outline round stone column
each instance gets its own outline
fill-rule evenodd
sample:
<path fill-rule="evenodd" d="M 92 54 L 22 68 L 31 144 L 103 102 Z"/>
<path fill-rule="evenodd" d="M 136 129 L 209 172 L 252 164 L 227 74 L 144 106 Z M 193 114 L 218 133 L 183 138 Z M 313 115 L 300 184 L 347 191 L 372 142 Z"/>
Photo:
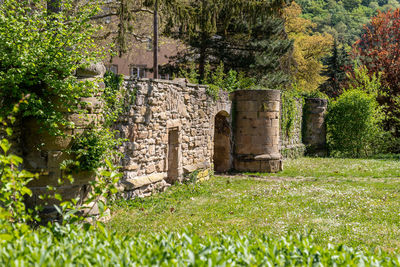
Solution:
<path fill-rule="evenodd" d="M 306 146 L 306 154 L 312 156 L 327 156 L 326 133 L 325 116 L 327 109 L 328 102 L 326 99 L 314 98 L 310 98 L 305 100 L 304 114 L 303 131 L 303 142 Z"/>
<path fill-rule="evenodd" d="M 234 152 L 234 169 L 238 171 L 261 172 L 277 172 L 282 170 L 282 157 L 279 150 L 280 134 L 280 90 L 240 90 L 235 92 L 233 96 L 234 112 L 233 116 L 234 122 L 234 139 L 235 143 Z"/>

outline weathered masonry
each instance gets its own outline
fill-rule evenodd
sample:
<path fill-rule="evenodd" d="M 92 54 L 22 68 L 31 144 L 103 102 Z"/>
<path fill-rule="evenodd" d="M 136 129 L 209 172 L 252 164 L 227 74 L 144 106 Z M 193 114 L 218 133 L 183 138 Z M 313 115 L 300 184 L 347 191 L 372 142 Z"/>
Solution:
<path fill-rule="evenodd" d="M 221 92 L 217 100 L 207 93 L 207 87 L 199 85 L 188 84 L 183 80 L 179 82 L 152 80 L 146 80 L 126 81 L 125 85 L 129 92 L 136 95 L 136 101 L 130 108 L 129 112 L 122 117 L 118 127 L 124 138 L 129 139 L 121 149 L 125 156 L 122 163 L 124 170 L 124 177 L 122 184 L 125 197 L 150 194 L 152 190 L 183 179 L 187 175 L 197 171 L 197 179 L 204 179 L 212 168 L 217 172 L 226 172 L 231 170 L 244 171 L 260 171 L 275 172 L 282 169 L 282 158 L 279 152 L 279 140 L 280 92 L 275 90 L 238 91 L 231 96 L 232 102 L 226 92 Z"/>
<path fill-rule="evenodd" d="M 198 178 L 206 177 L 213 164 L 213 158 L 216 163 L 216 168 L 226 172 L 231 166 L 231 135 L 230 123 L 231 103 L 227 93 L 220 93 L 219 100 L 214 100 L 206 91 L 206 86 L 188 84 L 184 81 L 176 82 L 144 79 L 137 81 L 126 81 L 125 85 L 130 93 L 136 95 L 136 100 L 131 106 L 128 113 L 122 117 L 117 127 L 127 140 L 121 149 L 125 156 L 122 162 L 124 170 L 124 177 L 122 184 L 126 197 L 149 193 L 149 184 L 159 188 L 167 183 L 171 183 L 182 180 L 184 176 L 195 171 L 199 171 Z M 215 137 L 217 142 L 213 142 Z"/>
<path fill-rule="evenodd" d="M 142 79 L 144 80 L 132 80 L 125 77 L 124 86 L 131 103 L 115 126 L 126 141 L 119 149 L 124 156 L 121 162 L 124 174 L 119 187 L 122 195 L 126 198 L 148 195 L 155 191 L 161 191 L 171 183 L 178 182 L 194 174 L 197 180 L 207 179 L 211 170 L 218 172 L 237 171 L 264 172 L 276 172 L 282 170 L 282 160 L 281 151 L 284 144 L 302 145 L 300 134 L 296 136 L 296 140 L 281 140 L 280 125 L 280 109 L 281 103 L 280 92 L 276 90 L 239 90 L 230 95 L 221 91 L 217 100 L 207 93 L 208 87 L 189 83 L 182 79 L 173 81 Z M 34 195 L 31 202 L 35 203 L 35 196 L 43 192 L 47 185 L 57 186 L 57 180 L 64 175 L 57 166 L 69 156 L 64 152 L 71 144 L 71 139 L 62 139 L 38 132 L 34 122 L 24 122 L 25 127 L 22 127 L 21 144 L 26 167 L 31 171 L 41 172 L 41 178 L 31 185 Z M 322 147 L 324 140 L 322 135 L 323 125 L 324 103 L 319 104 L 317 112 L 307 112 L 309 121 L 320 129 L 314 130 L 312 125 L 306 132 L 312 146 Z M 65 183 L 57 189 L 66 198 L 84 196 L 88 191 L 90 179 L 95 179 L 87 173 L 80 173 L 73 184 Z M 101 106 L 94 97 L 86 100 L 92 104 L 86 115 L 92 121 L 99 117 Z M 71 113 L 70 116 L 77 126 L 73 131 L 86 131 L 87 121 Z M 47 143 L 39 149 L 34 145 L 38 143 Z M 103 73 L 94 71 L 93 75 L 100 77 Z"/>

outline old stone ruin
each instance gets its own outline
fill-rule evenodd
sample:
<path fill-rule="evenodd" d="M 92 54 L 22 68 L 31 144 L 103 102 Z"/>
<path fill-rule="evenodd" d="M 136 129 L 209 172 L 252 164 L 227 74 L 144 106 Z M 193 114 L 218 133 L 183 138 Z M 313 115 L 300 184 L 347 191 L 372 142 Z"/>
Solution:
<path fill-rule="evenodd" d="M 130 96 L 135 94 L 135 100 L 121 117 L 115 126 L 127 140 L 119 149 L 124 155 L 121 164 L 123 168 L 123 177 L 119 185 L 120 194 L 125 198 L 146 196 L 156 191 L 162 191 L 172 183 L 182 181 L 191 174 L 196 173 L 196 179 L 200 181 L 208 178 L 211 171 L 222 173 L 231 171 L 244 172 L 277 172 L 283 170 L 282 156 L 300 156 L 307 150 L 314 155 L 322 155 L 326 154 L 324 116 L 327 104 L 325 100 L 317 99 L 308 99 L 304 108 L 299 104 L 295 127 L 295 134 L 290 137 L 282 135 L 280 128 L 281 97 L 279 90 L 240 90 L 230 94 L 221 91 L 217 99 L 207 93 L 207 86 L 188 83 L 183 79 L 173 81 L 144 79 L 137 80 L 126 77 L 123 85 Z M 28 202 L 33 205 L 41 201 L 36 197 L 45 191 L 47 185 L 56 186 L 58 192 L 66 199 L 79 196 L 84 197 L 89 189 L 89 181 L 94 178 L 88 173 L 78 173 L 73 184 L 65 183 L 61 186 L 56 183 L 63 175 L 58 165 L 70 156 L 64 152 L 71 145 L 71 138 L 54 137 L 40 131 L 35 121 L 24 121 L 20 127 L 20 134 L 15 143 L 23 156 L 25 167 L 30 171 L 40 173 L 40 178 L 29 185 L 35 195 Z M 75 123 L 75 129 L 65 129 L 75 134 L 86 130 L 89 122 L 95 121 L 99 116 L 101 109 L 95 96 L 84 100 L 89 103 L 88 112 L 83 119 L 81 114 L 69 114 L 69 119 Z M 81 79 L 100 77 L 104 74 L 104 69 L 98 66 L 91 71 L 77 73 Z"/>

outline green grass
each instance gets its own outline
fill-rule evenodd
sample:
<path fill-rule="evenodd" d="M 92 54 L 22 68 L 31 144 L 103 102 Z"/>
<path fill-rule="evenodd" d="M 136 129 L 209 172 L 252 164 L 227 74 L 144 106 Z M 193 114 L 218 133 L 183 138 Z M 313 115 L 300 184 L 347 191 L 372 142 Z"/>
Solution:
<path fill-rule="evenodd" d="M 317 244 L 324 246 L 328 243 L 337 244 L 343 243 L 353 247 L 381 248 L 391 252 L 400 252 L 400 161 L 396 160 L 319 159 L 304 158 L 285 161 L 285 171 L 278 174 L 253 177 L 238 175 L 226 177 L 216 177 L 204 183 L 174 186 L 165 193 L 142 199 L 123 201 L 114 207 L 112 218 L 107 227 L 123 235 L 133 236 L 138 233 L 151 234 L 166 230 L 179 232 L 186 228 L 200 235 L 213 234 L 218 232 L 263 233 L 273 237 L 285 236 L 288 232 L 295 233 L 302 233 L 312 230 Z"/>
<path fill-rule="evenodd" d="M 327 178 L 333 177 L 342 178 L 366 177 L 367 178 L 400 178 L 400 156 L 396 159 L 359 159 L 337 158 L 312 158 L 290 159 L 284 162 L 284 171 L 277 174 L 247 173 L 250 175 L 274 177 L 304 177 Z"/>

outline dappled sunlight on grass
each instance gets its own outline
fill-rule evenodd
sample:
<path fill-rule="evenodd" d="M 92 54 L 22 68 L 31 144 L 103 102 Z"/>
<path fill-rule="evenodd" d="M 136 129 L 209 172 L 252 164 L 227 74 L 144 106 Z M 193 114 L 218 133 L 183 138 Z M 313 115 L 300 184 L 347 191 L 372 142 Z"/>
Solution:
<path fill-rule="evenodd" d="M 386 250 L 400 252 L 400 194 L 399 161 L 361 160 L 316 159 L 306 158 L 286 162 L 286 170 L 274 177 L 249 177 L 244 175 L 216 177 L 202 184 L 175 185 L 165 193 L 142 199 L 123 201 L 114 207 L 113 219 L 108 223 L 108 227 L 128 235 L 134 235 L 139 232 L 147 234 L 164 230 L 181 230 L 188 227 L 198 234 L 213 233 L 221 231 L 245 233 L 249 232 L 264 233 L 274 236 L 282 236 L 289 232 L 301 233 L 312 230 L 317 242 L 323 245 L 327 243 L 343 243 L 353 246 L 364 246 L 382 248 Z M 342 162 L 346 169 L 339 172 L 337 178 L 333 175 Z M 296 178 L 296 173 L 304 172 L 311 179 Z M 367 172 L 358 173 L 350 168 L 370 168 Z M 387 174 L 388 178 L 382 176 L 381 171 Z"/>
<path fill-rule="evenodd" d="M 306 158 L 294 159 L 288 159 L 284 161 L 284 169 L 282 172 L 275 174 L 253 173 L 247 173 L 250 175 L 276 177 L 280 176 L 287 177 L 314 177 L 319 178 L 326 177 L 359 177 L 382 178 L 389 178 L 393 177 L 400 178 L 400 159 L 358 159 L 336 158 L 314 158 L 304 157 Z"/>

